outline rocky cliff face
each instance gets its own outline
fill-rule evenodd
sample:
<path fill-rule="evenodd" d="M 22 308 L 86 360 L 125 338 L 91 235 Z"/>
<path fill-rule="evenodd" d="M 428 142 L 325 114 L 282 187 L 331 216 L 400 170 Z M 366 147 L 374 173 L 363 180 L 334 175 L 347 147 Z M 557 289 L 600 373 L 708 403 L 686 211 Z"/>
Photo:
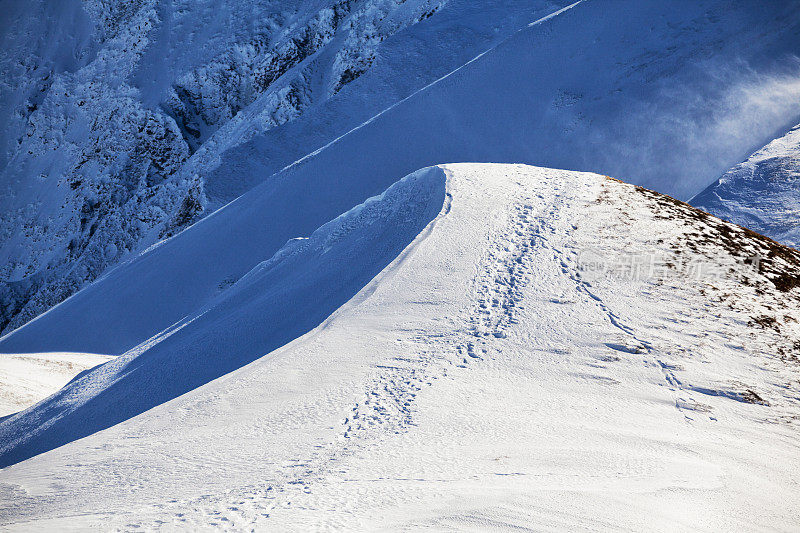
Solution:
<path fill-rule="evenodd" d="M 28 22 L 17 29 L 16 42 L 36 37 L 45 44 L 49 35 L 42 35 L 29 19 L 39 17 L 58 34 L 81 35 L 79 29 L 88 32 L 81 38 L 65 44 L 72 49 L 62 50 L 42 49 L 40 55 L 28 55 L 3 90 L 3 101 L 22 100 L 13 117 L 19 134 L 15 140 L 8 139 L 1 179 L 3 215 L 0 225 L 3 254 L 0 325 L 8 330 L 19 326 L 65 298 L 142 244 L 196 219 L 203 207 L 202 183 L 173 178 L 190 153 L 178 127 L 169 116 L 142 103 L 140 93 L 128 80 L 139 62 L 158 18 L 151 1 L 113 5 L 87 1 L 83 14 L 80 5 L 72 4 L 72 19 L 82 24 L 81 28 L 62 28 L 56 19 L 66 7 L 45 2 L 35 6 L 36 12 L 19 13 Z M 9 53 L 2 60 L 7 69 L 17 59 Z M 60 55 L 71 56 L 72 62 L 61 60 Z"/>
<path fill-rule="evenodd" d="M 275 14 L 269 19 L 269 31 L 261 32 L 242 42 L 237 43 L 207 63 L 180 76 L 170 88 L 163 106 L 180 126 L 190 147 L 195 150 L 223 125 L 265 94 L 269 94 L 262 109 L 272 127 L 280 125 L 303 113 L 305 109 L 315 101 L 330 97 L 368 70 L 376 58 L 380 43 L 397 32 L 435 14 L 448 1 L 444 0 L 402 1 L 390 0 L 354 1 L 338 0 L 300 19 L 288 20 L 285 15 Z M 314 87 L 314 81 L 322 81 L 321 87 Z M 323 76 L 315 75 L 320 71 L 324 72 Z"/>

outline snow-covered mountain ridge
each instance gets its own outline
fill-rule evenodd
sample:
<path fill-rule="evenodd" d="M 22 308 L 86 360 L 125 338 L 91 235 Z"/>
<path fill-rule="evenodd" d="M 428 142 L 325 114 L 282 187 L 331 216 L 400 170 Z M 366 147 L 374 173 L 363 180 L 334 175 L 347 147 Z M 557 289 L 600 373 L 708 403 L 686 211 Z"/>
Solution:
<path fill-rule="evenodd" d="M 798 347 L 800 342 L 799 252 L 659 194 L 598 175 L 514 165 L 459 164 L 426 169 L 403 179 L 381 195 L 287 244 L 202 307 L 114 361 L 88 373 L 42 403 L 0 423 L 3 464 L 17 463 L 0 471 L 3 523 L 8 527 L 200 528 L 363 529 L 514 527 L 534 523 L 550 527 L 694 530 L 792 528 L 797 504 Z M 217 215 L 169 241 L 177 244 L 213 221 L 235 228 L 260 211 L 252 208 L 233 218 Z M 127 276 L 121 283 L 148 285 L 148 277 Z M 306 323 L 294 324 L 305 310 L 315 310 Z"/>
<path fill-rule="evenodd" d="M 796 248 L 800 248 L 800 124 L 783 136 L 774 140 L 726 173 L 717 181 L 691 200 L 692 204 L 719 217 L 750 228 Z"/>
<path fill-rule="evenodd" d="M 400 2 L 386 0 L 266 2 L 112 1 L 7 2 L 9 16 L 4 20 L 0 117 L 6 126 L 0 136 L 0 209 L 0 323 L 8 333 L 152 244 L 175 233 L 271 177 L 290 180 L 294 173 L 279 171 L 481 54 L 486 55 L 404 104 L 381 127 L 386 145 L 339 155 L 343 160 L 364 159 L 363 166 L 387 169 L 388 180 L 361 187 L 310 223 L 308 230 L 377 193 L 401 175 L 441 161 L 476 160 L 530 163 L 611 173 L 686 198 L 765 141 L 772 131 L 800 118 L 796 65 L 786 58 L 795 53 L 800 14 L 795 2 L 694 2 L 677 11 L 664 2 L 585 1 L 554 17 L 547 17 L 572 2 L 526 0 L 498 2 L 411 0 Z M 325 169 L 331 186 L 339 182 L 348 165 Z"/>

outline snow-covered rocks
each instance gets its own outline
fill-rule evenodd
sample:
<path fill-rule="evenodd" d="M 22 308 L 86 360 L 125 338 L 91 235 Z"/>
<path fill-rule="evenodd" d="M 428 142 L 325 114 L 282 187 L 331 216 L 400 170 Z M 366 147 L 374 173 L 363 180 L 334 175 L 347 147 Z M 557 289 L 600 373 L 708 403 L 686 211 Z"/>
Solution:
<path fill-rule="evenodd" d="M 796 248 L 800 247 L 800 124 L 783 136 L 776 139 L 727 172 L 714 183 L 691 200 L 692 204 L 719 217 L 749 228 Z"/>
<path fill-rule="evenodd" d="M 86 374 L 43 403 L 0 423 L 5 465 L 51 449 L 0 471 L 3 523 L 13 527 L 49 526 L 174 527 L 401 529 L 537 525 L 567 528 L 690 529 L 791 528 L 800 498 L 793 483 L 798 473 L 797 384 L 800 308 L 799 253 L 664 196 L 598 175 L 515 165 L 458 164 L 425 169 L 397 183 L 384 194 L 283 246 L 275 255 L 220 291 L 210 302 L 116 360 Z M 215 219 L 232 233 L 257 221 L 261 210 L 240 205 L 226 217 L 224 211 L 166 243 L 175 246 Z M 128 275 L 127 284 L 146 286 L 159 276 Z M 72 299 L 60 307 L 67 317 Z"/>

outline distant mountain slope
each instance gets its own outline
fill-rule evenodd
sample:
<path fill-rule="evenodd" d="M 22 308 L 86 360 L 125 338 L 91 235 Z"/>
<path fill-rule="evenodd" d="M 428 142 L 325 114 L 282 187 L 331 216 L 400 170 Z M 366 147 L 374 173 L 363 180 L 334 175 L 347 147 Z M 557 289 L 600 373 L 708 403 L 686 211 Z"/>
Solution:
<path fill-rule="evenodd" d="M 320 227 L 305 240 L 294 240 L 223 292 L 201 311 L 183 319 L 119 359 L 89 373 L 43 403 L 0 423 L 3 465 L 50 450 L 0 471 L 0 523 L 11 529 L 220 528 L 304 531 L 311 529 L 513 529 L 522 525 L 560 529 L 693 530 L 792 529 L 800 499 L 798 492 L 800 297 L 800 253 L 667 197 L 598 175 L 515 165 L 458 164 L 428 169 L 405 178 L 382 195 Z M 319 327 L 273 351 L 319 321 Z"/>
<path fill-rule="evenodd" d="M 800 125 L 793 127 L 785 136 L 776 139 L 724 174 L 721 178 L 691 200 L 692 204 L 719 217 L 752 229 L 796 248 L 800 248 Z"/>
<path fill-rule="evenodd" d="M 269 177 L 265 173 L 304 155 L 297 147 L 319 146 L 321 132 L 335 132 L 338 118 L 359 105 L 357 87 L 311 113 L 229 149 L 203 177 L 205 184 L 241 191 L 242 180 L 263 179 L 262 183 L 190 229 L 116 269 L 47 314 L 0 340 L 0 352 L 67 351 L 120 354 L 203 307 L 225 288 L 277 251 L 289 239 L 308 234 L 330 219 L 377 194 L 409 172 L 444 161 L 530 162 L 555 167 L 602 171 L 689 196 L 744 156 L 755 138 L 771 135 L 775 124 L 800 111 L 800 87 L 795 78 L 778 76 L 779 59 L 796 46 L 795 30 L 800 28 L 800 4 L 792 3 L 687 2 L 681 11 L 662 1 L 585 1 L 523 29 L 482 55 L 384 111 L 316 151 Z M 393 49 L 392 58 L 402 57 L 403 49 Z"/>
<path fill-rule="evenodd" d="M 244 182 L 240 177 L 207 186 L 205 175 L 218 167 L 222 153 L 254 136 L 299 118 L 327 100 L 338 98 L 352 83 L 377 70 L 356 92 L 357 105 L 335 116 L 309 140 L 291 142 L 282 166 L 305 154 L 466 61 L 531 21 L 562 6 L 567 0 L 511 0 L 501 4 L 460 0 L 298 0 L 288 1 L 84 0 L 3 0 L 0 39 L 0 331 L 10 331 L 58 303 L 112 266 L 129 258 L 155 242 L 176 233 L 281 167 L 264 168 Z"/>

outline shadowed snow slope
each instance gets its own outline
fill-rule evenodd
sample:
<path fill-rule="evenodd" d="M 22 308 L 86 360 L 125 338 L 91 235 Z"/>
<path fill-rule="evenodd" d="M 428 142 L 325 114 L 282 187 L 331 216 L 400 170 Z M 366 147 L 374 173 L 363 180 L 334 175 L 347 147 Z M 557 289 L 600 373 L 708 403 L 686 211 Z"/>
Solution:
<path fill-rule="evenodd" d="M 778 127 L 788 128 L 800 113 L 800 90 L 794 61 L 786 62 L 786 54 L 796 52 L 800 5 L 795 2 L 683 2 L 680 9 L 664 1 L 588 0 L 522 30 L 468 64 L 413 95 L 314 154 L 267 179 L 266 175 L 298 147 L 317 146 L 320 129 L 330 128 L 347 109 L 324 108 L 229 150 L 208 180 L 266 179 L 262 184 L 186 232 L 113 271 L 70 300 L 0 341 L 0 352 L 66 351 L 120 354 L 204 306 L 223 289 L 270 256 L 291 237 L 306 235 L 332 218 L 384 190 L 402 176 L 426 166 L 449 161 L 525 162 L 552 167 L 600 171 L 631 179 L 669 193 L 690 196 L 766 141 Z M 359 99 L 352 95 L 349 106 L 358 107 Z"/>
<path fill-rule="evenodd" d="M 747 227 L 796 248 L 800 248 L 800 124 L 781 137 L 776 139 L 722 176 L 719 180 L 691 200 L 692 204 L 719 217 Z"/>
<path fill-rule="evenodd" d="M 159 527 L 297 530 L 454 529 L 578 529 L 675 530 L 792 529 L 799 504 L 798 359 L 800 307 L 798 252 L 664 196 L 598 175 L 514 165 L 461 164 L 423 170 L 401 181 L 382 196 L 320 228 L 306 241 L 293 241 L 198 312 L 119 359 L 89 373 L 50 399 L 0 424 L 4 465 L 65 443 L 0 471 L 0 521 L 11 529 L 54 528 L 150 529 Z"/>
<path fill-rule="evenodd" d="M 474 57 L 532 21 L 566 4 L 570 0 L 258 0 L 3 0 L 0 26 L 0 331 L 8 332 L 34 318 L 94 280 L 112 266 L 129 259 L 154 243 L 183 229 L 287 165 Z M 254 172 L 237 173 L 228 159 L 223 172 L 215 172 L 224 153 L 253 137 L 317 111 L 332 99 L 336 109 L 309 129 L 303 138 L 284 138 L 277 157 Z"/>

